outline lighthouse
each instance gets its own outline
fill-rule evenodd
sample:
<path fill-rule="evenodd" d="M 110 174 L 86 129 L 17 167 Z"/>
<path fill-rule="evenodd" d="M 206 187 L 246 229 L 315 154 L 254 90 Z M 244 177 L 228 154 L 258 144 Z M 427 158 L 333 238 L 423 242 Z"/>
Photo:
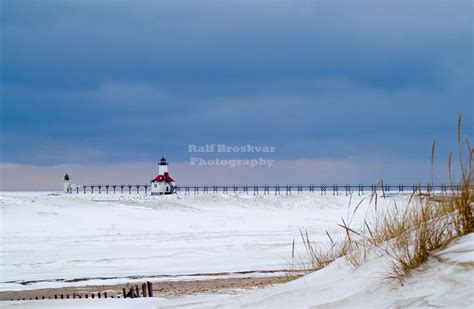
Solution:
<path fill-rule="evenodd" d="M 157 195 L 170 194 L 174 193 L 175 182 L 169 174 L 168 169 L 168 163 L 163 156 L 158 164 L 159 166 L 159 175 L 151 181 L 151 195 Z"/>
<path fill-rule="evenodd" d="M 63 179 L 63 191 L 66 193 L 71 193 L 72 191 L 71 185 L 70 182 L 70 178 L 68 174 L 66 173 Z"/>

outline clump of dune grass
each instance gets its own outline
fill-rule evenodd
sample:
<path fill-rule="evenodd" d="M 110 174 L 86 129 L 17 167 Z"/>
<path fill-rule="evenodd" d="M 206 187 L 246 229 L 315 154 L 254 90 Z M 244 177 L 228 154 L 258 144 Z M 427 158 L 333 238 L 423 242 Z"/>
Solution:
<path fill-rule="evenodd" d="M 473 232 L 474 228 L 473 211 L 474 202 L 472 174 L 472 150 L 467 138 L 464 145 L 467 155 L 467 162 L 463 162 L 463 154 L 461 142 L 461 114 L 458 121 L 458 143 L 460 178 L 457 184 L 451 180 L 452 190 L 447 193 L 435 193 L 429 190 L 422 195 L 421 186 L 410 200 L 415 202 L 402 210 L 396 207 L 385 215 L 382 224 L 372 228 L 375 234 L 371 239 L 378 247 L 383 249 L 392 259 L 392 271 L 389 277 L 402 279 L 411 273 L 411 271 L 427 261 L 432 252 L 445 246 L 454 239 Z M 432 154 L 432 165 L 433 167 L 434 149 L 435 144 L 433 141 Z M 448 168 L 451 176 L 451 160 L 448 161 Z"/>
<path fill-rule="evenodd" d="M 318 244 L 310 239 L 307 230 L 303 233 L 300 229 L 300 235 L 305 249 L 306 257 L 307 255 L 306 263 L 302 262 L 300 264 L 305 270 L 309 271 L 313 271 L 318 270 L 324 267 L 332 262 L 336 259 L 346 254 L 344 247 L 340 242 L 334 240 L 327 231 L 326 234 L 330 241 L 330 243 Z"/>
<path fill-rule="evenodd" d="M 441 198 L 432 199 L 432 193 L 421 194 L 421 189 L 417 193 L 415 199 L 405 209 L 395 206 L 387 211 L 381 221 L 372 225 L 366 224 L 370 235 L 369 241 L 375 248 L 381 250 L 391 258 L 392 264 L 392 271 L 388 277 L 402 279 L 411 273 L 411 271 L 426 262 L 433 251 L 445 247 L 449 242 L 458 237 L 472 232 L 472 209 L 473 197 L 471 183 L 462 183 L 458 189 L 454 190 L 449 194 L 439 194 Z"/>
<path fill-rule="evenodd" d="M 369 221 L 365 220 L 363 227 L 357 229 L 350 227 L 350 220 L 343 220 L 338 226 L 344 229 L 344 240 L 336 241 L 326 232 L 330 240 L 330 246 L 319 246 L 310 240 L 307 232 L 301 234 L 310 266 L 308 269 L 318 270 L 324 267 L 339 257 L 345 257 L 350 264 L 356 267 L 367 260 L 368 254 L 372 251 L 378 251 L 388 256 L 393 268 L 387 277 L 402 280 L 415 269 L 427 261 L 433 251 L 444 247 L 454 239 L 473 232 L 474 228 L 473 209 L 474 203 L 472 172 L 473 151 L 470 146 L 468 139 L 461 146 L 461 124 L 462 114 L 458 120 L 458 144 L 460 177 L 457 182 L 453 181 L 451 162 L 451 154 L 449 155 L 448 166 L 452 190 L 448 192 L 422 192 L 420 184 L 417 191 L 413 193 L 407 205 L 400 206 L 395 203 L 377 214 L 378 196 L 378 187 L 382 187 L 382 197 L 385 197 L 383 181 L 379 181 L 371 196 L 370 203 L 374 205 L 376 212 L 375 220 Z M 433 140 L 431 165 L 433 171 L 435 140 Z M 352 216 L 358 210 L 360 203 L 354 210 Z M 467 153 L 467 159 L 463 160 L 463 154 Z"/>

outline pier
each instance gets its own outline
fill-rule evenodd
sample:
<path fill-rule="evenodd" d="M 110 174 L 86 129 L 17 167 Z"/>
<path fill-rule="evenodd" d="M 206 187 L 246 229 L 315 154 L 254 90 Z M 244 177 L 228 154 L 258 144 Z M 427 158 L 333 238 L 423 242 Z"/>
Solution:
<path fill-rule="evenodd" d="M 174 187 L 175 193 L 184 195 L 199 194 L 221 193 L 225 194 L 232 193 L 237 193 L 252 194 L 256 195 L 261 194 L 265 195 L 272 194 L 277 195 L 284 194 L 288 195 L 293 194 L 298 194 L 303 192 L 318 193 L 322 195 L 331 194 L 335 195 L 344 194 L 348 195 L 355 192 L 360 195 L 367 192 L 380 192 L 385 193 L 394 192 L 403 193 L 408 192 L 412 193 L 417 191 L 426 192 L 436 191 L 445 193 L 449 191 L 455 191 L 459 189 L 459 185 L 433 184 L 372 184 L 368 185 L 364 184 L 314 184 L 282 185 L 263 185 L 179 185 Z M 75 193 L 110 194 L 149 194 L 151 186 L 148 184 L 98 184 L 94 185 L 77 185 L 74 191 Z"/>

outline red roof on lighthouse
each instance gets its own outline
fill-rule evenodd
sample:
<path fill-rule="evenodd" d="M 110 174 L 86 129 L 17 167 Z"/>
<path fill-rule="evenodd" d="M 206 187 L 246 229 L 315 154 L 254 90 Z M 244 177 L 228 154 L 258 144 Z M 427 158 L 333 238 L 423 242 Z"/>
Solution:
<path fill-rule="evenodd" d="M 170 183 L 175 181 L 170 177 L 168 172 L 165 172 L 164 175 L 158 175 L 154 180 L 153 178 L 152 182 L 164 182 Z"/>

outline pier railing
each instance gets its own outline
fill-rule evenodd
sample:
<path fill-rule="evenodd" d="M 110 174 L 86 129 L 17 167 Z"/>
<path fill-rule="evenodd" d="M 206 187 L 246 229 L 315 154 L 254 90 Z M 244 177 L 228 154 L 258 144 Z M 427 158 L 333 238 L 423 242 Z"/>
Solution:
<path fill-rule="evenodd" d="M 431 184 L 426 184 L 360 184 L 309 184 L 287 185 L 189 185 L 181 185 L 175 186 L 174 191 L 177 194 L 191 195 L 192 194 L 227 193 L 262 194 L 273 194 L 275 195 L 308 192 L 324 195 L 328 193 L 335 195 L 342 193 L 349 194 L 356 191 L 359 195 L 365 192 L 400 192 L 398 193 L 422 191 L 423 192 L 431 192 L 433 191 L 446 192 L 459 189 L 459 185 L 435 184 Z M 123 194 L 145 194 L 149 193 L 151 185 L 147 184 L 122 184 L 118 185 L 114 184 L 98 184 L 94 185 L 77 185 L 72 191 L 76 193 L 109 194 L 114 194 L 118 193 Z"/>

